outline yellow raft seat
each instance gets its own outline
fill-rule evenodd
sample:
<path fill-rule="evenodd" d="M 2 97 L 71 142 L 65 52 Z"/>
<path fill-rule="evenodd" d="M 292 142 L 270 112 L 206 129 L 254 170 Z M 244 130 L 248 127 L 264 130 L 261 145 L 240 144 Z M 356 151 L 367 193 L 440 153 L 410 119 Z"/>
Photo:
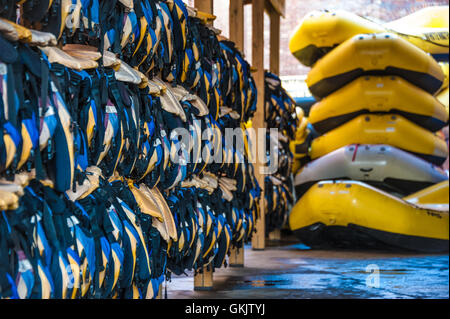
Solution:
<path fill-rule="evenodd" d="M 448 20 L 449 6 L 437 6 L 423 9 L 403 18 L 383 25 L 344 10 L 328 11 L 312 11 L 303 18 L 291 37 L 289 46 L 292 54 L 303 64 L 307 66 L 312 66 L 321 58 L 336 47 L 350 38 L 358 34 L 369 33 L 379 33 L 390 32 L 398 35 L 424 51 L 433 55 L 436 59 L 448 61 L 449 47 L 449 25 Z"/>
<path fill-rule="evenodd" d="M 290 228 L 302 242 L 314 248 L 340 247 L 351 248 L 383 248 L 390 247 L 425 252 L 443 252 L 449 250 L 449 223 L 448 200 L 445 210 L 434 210 L 422 208 L 411 203 L 393 196 L 361 182 L 351 181 L 341 181 L 335 182 L 325 181 L 316 184 L 297 202 L 290 214 L 289 219 Z"/>
<path fill-rule="evenodd" d="M 363 75 L 394 75 L 399 76 L 433 95 L 442 87 L 445 77 L 441 67 L 432 57 L 405 40 L 393 34 L 382 33 L 380 34 L 360 34 L 349 39 L 318 61 L 307 76 L 306 82 L 312 94 L 317 98 L 322 98 L 330 94 L 359 77 Z"/>
<path fill-rule="evenodd" d="M 315 104 L 310 110 L 309 121 L 319 133 L 324 133 L 339 126 L 361 114 L 370 113 L 393 113 L 401 115 L 418 125 L 423 127 L 428 130 L 435 132 L 441 129 L 448 124 L 449 116 L 443 104 L 430 94 L 409 83 L 400 77 L 394 76 L 364 76 L 353 81 Z"/>
<path fill-rule="evenodd" d="M 386 144 L 406 151 L 422 158 L 429 162 L 439 166 L 444 163 L 448 155 L 448 150 L 446 142 L 440 137 L 413 123 L 398 115 L 381 115 L 370 114 L 366 115 L 361 115 L 331 131 L 313 140 L 310 146 L 309 155 L 311 159 L 315 159 L 325 155 L 344 146 L 352 144 Z"/>

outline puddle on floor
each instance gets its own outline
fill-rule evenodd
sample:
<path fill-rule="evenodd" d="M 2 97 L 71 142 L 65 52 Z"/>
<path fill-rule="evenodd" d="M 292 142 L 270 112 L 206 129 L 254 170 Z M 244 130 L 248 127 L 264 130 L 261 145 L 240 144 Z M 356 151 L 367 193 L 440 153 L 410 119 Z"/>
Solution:
<path fill-rule="evenodd" d="M 358 252 L 346 251 L 340 252 L 332 251 L 328 253 L 324 251 L 301 250 L 298 245 L 292 245 L 278 250 L 272 248 L 263 252 L 246 251 L 246 268 L 240 270 L 235 268 L 221 269 L 217 270 L 215 274 L 214 291 L 201 294 L 192 293 L 191 297 L 212 298 L 294 298 L 298 299 L 317 298 L 449 298 L 449 255 L 431 255 L 397 254 L 390 252 Z M 183 290 L 185 295 L 177 295 L 184 299 L 192 289 L 192 278 L 184 278 L 175 290 L 171 290 L 171 298 L 177 298 L 176 290 Z M 273 260 L 277 261 L 275 268 Z M 272 265 L 264 267 L 260 265 Z"/>
<path fill-rule="evenodd" d="M 278 288 L 289 284 L 290 282 L 289 280 L 285 279 L 277 279 L 273 280 L 267 279 L 262 279 L 264 280 L 258 279 L 260 280 L 253 280 L 235 281 L 234 283 L 237 285 L 247 286 L 259 288 L 266 287 L 278 287 Z"/>

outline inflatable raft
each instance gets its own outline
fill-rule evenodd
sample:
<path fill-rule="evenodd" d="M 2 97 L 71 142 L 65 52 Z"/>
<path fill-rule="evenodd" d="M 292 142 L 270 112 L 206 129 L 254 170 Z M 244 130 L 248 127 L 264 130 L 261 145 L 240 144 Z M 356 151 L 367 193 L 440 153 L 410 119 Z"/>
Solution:
<path fill-rule="evenodd" d="M 429 187 L 406 197 L 403 199 L 415 205 L 419 206 L 423 208 L 440 209 L 448 210 L 449 200 L 449 183 L 448 178 L 447 180 Z"/>
<path fill-rule="evenodd" d="M 432 54 L 435 59 L 441 61 L 448 61 L 449 57 L 449 6 L 434 6 L 421 9 L 409 15 L 394 21 L 387 23 L 383 25 L 388 31 L 395 32 L 403 38 L 426 52 Z"/>
<path fill-rule="evenodd" d="M 449 250 L 449 221 L 448 202 L 445 210 L 431 209 L 422 208 L 407 201 L 395 197 L 361 182 L 351 181 L 342 181 L 336 182 L 326 181 L 315 184 L 297 203 L 291 212 L 289 219 L 290 227 L 302 242 L 314 248 L 338 247 L 349 248 L 383 248 L 390 247 L 425 252 L 443 252 Z"/>
<path fill-rule="evenodd" d="M 394 192 L 403 195 L 408 195 L 430 186 L 448 179 L 447 174 L 441 169 L 416 156 L 391 146 L 387 145 L 348 145 L 306 164 L 296 176 L 294 182 L 297 198 L 301 197 L 311 186 L 317 182 L 327 180 L 337 180 L 348 179 L 367 182 L 366 183 L 389 192 Z"/>
<path fill-rule="evenodd" d="M 444 90 L 444 89 L 449 87 L 449 79 L 450 67 L 449 62 L 439 62 L 439 64 L 444 74 L 444 81 L 440 91 Z"/>
<path fill-rule="evenodd" d="M 311 159 L 316 159 L 347 145 L 354 144 L 386 144 L 398 148 L 416 155 L 436 165 L 442 165 L 445 161 L 448 155 L 448 150 L 446 142 L 441 138 L 436 135 L 398 115 L 381 115 L 369 114 L 367 115 L 361 115 L 331 131 L 313 140 L 310 147 L 309 154 Z"/>
<path fill-rule="evenodd" d="M 322 57 L 339 45 L 357 34 L 390 32 L 396 34 L 426 52 L 432 54 L 438 60 L 448 60 L 449 48 L 449 24 L 448 20 L 449 6 L 438 6 L 423 9 L 401 19 L 384 24 L 378 23 L 343 10 L 329 11 L 313 11 L 304 17 L 294 32 L 289 44 L 291 53 L 303 64 L 307 66 L 312 66 Z"/>
<path fill-rule="evenodd" d="M 443 104 L 446 110 L 447 114 L 449 114 L 449 89 L 448 87 L 445 89 L 437 95 L 437 99 Z"/>
<path fill-rule="evenodd" d="M 358 78 L 315 104 L 311 109 L 309 117 L 309 121 L 319 133 L 324 133 L 339 126 L 361 114 L 370 113 L 393 113 L 398 114 L 419 125 L 426 129 L 434 132 L 439 130 L 448 124 L 449 117 L 444 105 L 437 99 L 430 94 L 409 83 L 400 77 L 394 76 L 367 76 Z"/>
<path fill-rule="evenodd" d="M 307 76 L 306 83 L 315 98 L 323 98 L 359 77 L 363 75 L 394 75 L 399 76 L 433 95 L 442 87 L 445 77 L 441 67 L 431 56 L 405 40 L 393 34 L 385 33 L 378 34 L 361 34 L 353 37 L 343 43 L 316 63 Z"/>

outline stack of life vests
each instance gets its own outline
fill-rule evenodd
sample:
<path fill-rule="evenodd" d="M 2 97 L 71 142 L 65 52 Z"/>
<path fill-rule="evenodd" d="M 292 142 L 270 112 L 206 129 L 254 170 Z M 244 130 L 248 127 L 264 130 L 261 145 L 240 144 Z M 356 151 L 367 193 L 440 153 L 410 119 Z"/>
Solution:
<path fill-rule="evenodd" d="M 293 155 L 290 149 L 290 142 L 294 141 L 297 130 L 300 123 L 297 114 L 295 101 L 289 95 L 286 90 L 282 87 L 280 78 L 271 72 L 265 72 L 265 119 L 267 127 L 266 149 L 268 150 L 267 167 L 273 166 L 274 171 L 265 177 L 265 197 L 267 205 L 266 221 L 266 233 L 282 229 L 286 224 L 289 212 L 295 202 L 294 188 L 292 175 Z M 270 129 L 276 128 L 277 130 L 271 134 Z M 276 145 L 276 149 L 272 147 Z"/>
<path fill-rule="evenodd" d="M 216 32 L 204 24 L 210 17 L 185 6 L 182 1 L 129 0 L 114 1 L 31 0 L 23 1 L 5 0 L 0 8 L 0 102 L 0 205 L 2 209 L 0 247 L 0 298 L 153 298 L 158 295 L 161 282 L 172 273 L 181 274 L 186 271 L 226 265 L 226 257 L 231 247 L 240 247 L 251 238 L 259 211 L 260 190 L 246 151 L 225 143 L 225 128 L 238 128 L 252 117 L 255 110 L 257 92 L 248 64 L 230 41 L 218 41 Z M 186 141 L 180 135 L 180 128 L 189 133 Z"/>

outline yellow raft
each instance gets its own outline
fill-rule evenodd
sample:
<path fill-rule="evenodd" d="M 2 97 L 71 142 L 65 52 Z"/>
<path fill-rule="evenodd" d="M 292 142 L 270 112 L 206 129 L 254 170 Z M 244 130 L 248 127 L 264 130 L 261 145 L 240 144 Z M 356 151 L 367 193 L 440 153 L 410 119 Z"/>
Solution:
<path fill-rule="evenodd" d="M 437 95 L 437 99 L 443 104 L 446 110 L 447 114 L 449 113 L 449 89 L 447 86 L 447 88 L 442 91 L 442 92 Z"/>
<path fill-rule="evenodd" d="M 395 75 L 400 76 L 411 83 L 434 95 L 442 87 L 445 77 L 441 67 L 431 56 L 405 40 L 393 34 L 383 33 L 379 34 L 362 34 L 351 38 L 343 43 L 316 63 L 307 76 L 306 83 L 314 97 L 322 98 L 332 93 L 362 75 Z"/>
<path fill-rule="evenodd" d="M 449 55 L 449 6 L 435 6 L 421 9 L 409 15 L 394 21 L 387 23 L 383 25 L 387 30 L 395 32 L 400 36 L 421 49 L 433 55 L 436 60 L 441 60 L 448 61 Z"/>
<path fill-rule="evenodd" d="M 339 126 L 361 114 L 370 113 L 393 113 L 401 115 L 426 129 L 434 132 L 439 130 L 448 124 L 448 114 L 443 104 L 430 94 L 422 90 L 399 77 L 393 76 L 365 76 L 355 80 L 315 104 L 311 109 L 309 117 L 309 121 L 319 133 L 324 133 Z"/>
<path fill-rule="evenodd" d="M 444 63 L 445 62 L 440 62 L 442 63 L 439 63 L 442 69 L 445 76 L 445 79 L 441 89 L 437 95 L 436 94 L 436 98 L 444 105 L 448 115 L 449 111 L 449 64 L 448 62 Z"/>
<path fill-rule="evenodd" d="M 417 206 L 407 201 L 395 197 L 361 182 L 349 181 L 340 181 L 336 182 L 326 181 L 315 184 L 297 203 L 291 212 L 289 218 L 290 227 L 302 242 L 314 248 L 321 248 L 332 246 L 357 248 L 362 247 L 369 247 L 380 248 L 391 247 L 426 252 L 441 252 L 448 251 L 449 246 L 449 225 L 448 196 L 446 210 L 428 209 Z"/>
<path fill-rule="evenodd" d="M 361 115 L 331 131 L 313 140 L 310 147 L 309 154 L 312 160 L 325 155 L 344 146 L 352 144 L 385 144 L 390 145 L 414 154 L 430 162 L 439 166 L 444 163 L 448 155 L 447 145 L 444 140 L 423 128 L 407 120 L 403 117 L 399 115 L 380 115 L 371 114 L 367 115 Z"/>
<path fill-rule="evenodd" d="M 440 92 L 445 89 L 449 87 L 449 74 L 450 72 L 449 67 L 449 63 L 447 62 L 439 62 L 439 64 L 444 74 L 444 81 L 442 86 L 439 92 Z"/>
<path fill-rule="evenodd" d="M 290 42 L 290 51 L 301 63 L 307 66 L 312 66 L 321 58 L 337 46 L 357 34 L 390 32 L 398 35 L 424 51 L 432 54 L 438 60 L 448 60 L 449 48 L 449 25 L 448 21 L 449 6 L 437 6 L 423 9 L 401 19 L 383 25 L 344 10 L 328 11 L 313 11 L 304 17 L 292 36 Z"/>
<path fill-rule="evenodd" d="M 415 205 L 419 206 L 423 208 L 448 209 L 449 201 L 449 181 L 447 180 L 427 188 L 416 193 L 408 196 L 403 199 Z"/>

